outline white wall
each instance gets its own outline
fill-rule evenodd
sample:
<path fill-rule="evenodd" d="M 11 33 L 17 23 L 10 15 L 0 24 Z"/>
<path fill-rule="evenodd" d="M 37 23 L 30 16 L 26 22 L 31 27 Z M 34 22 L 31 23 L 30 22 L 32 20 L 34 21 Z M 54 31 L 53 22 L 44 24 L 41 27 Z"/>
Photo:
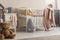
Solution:
<path fill-rule="evenodd" d="M 57 0 L 57 9 L 60 9 L 60 0 Z"/>
<path fill-rule="evenodd" d="M 45 6 L 45 0 L 0 0 L 0 3 L 4 5 L 6 7 L 12 7 L 16 8 L 25 7 L 30 8 L 43 9 Z"/>

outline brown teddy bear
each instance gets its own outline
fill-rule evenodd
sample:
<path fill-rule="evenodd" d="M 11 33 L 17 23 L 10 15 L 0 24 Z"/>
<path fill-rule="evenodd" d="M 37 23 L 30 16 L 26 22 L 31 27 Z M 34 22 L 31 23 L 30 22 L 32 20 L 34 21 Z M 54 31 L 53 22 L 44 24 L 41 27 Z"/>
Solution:
<path fill-rule="evenodd" d="M 9 29 L 4 29 L 3 31 L 2 29 L 2 34 L 4 34 L 5 38 L 11 38 L 11 39 L 15 37 L 15 34 Z"/>
<path fill-rule="evenodd" d="M 2 28 L 2 32 L 0 33 L 4 35 L 6 39 L 14 39 L 15 38 L 15 34 L 10 30 L 10 24 L 8 23 L 3 23 L 2 26 L 3 24 Z"/>
<path fill-rule="evenodd" d="M 7 38 L 14 39 L 15 38 L 15 34 L 10 30 L 9 29 L 5 29 L 2 31 L 2 35 L 3 33 L 6 39 Z"/>

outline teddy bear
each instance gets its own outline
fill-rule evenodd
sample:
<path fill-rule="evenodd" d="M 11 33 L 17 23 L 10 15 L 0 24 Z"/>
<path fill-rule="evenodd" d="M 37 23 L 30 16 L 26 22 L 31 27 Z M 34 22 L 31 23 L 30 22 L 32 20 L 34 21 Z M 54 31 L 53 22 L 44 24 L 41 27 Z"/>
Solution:
<path fill-rule="evenodd" d="M 10 30 L 10 24 L 8 23 L 3 23 L 2 26 L 3 24 L 1 34 L 3 34 L 6 39 L 14 39 L 15 38 L 15 34 Z"/>
<path fill-rule="evenodd" d="M 15 35 L 10 29 L 4 29 L 3 31 L 2 29 L 2 34 L 4 34 L 5 38 L 9 38 L 12 39 L 16 36 Z"/>

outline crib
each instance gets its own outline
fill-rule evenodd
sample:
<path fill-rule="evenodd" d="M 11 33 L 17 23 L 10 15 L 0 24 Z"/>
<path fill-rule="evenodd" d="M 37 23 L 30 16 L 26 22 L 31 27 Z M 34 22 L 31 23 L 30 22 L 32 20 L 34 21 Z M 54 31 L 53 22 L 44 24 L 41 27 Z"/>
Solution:
<path fill-rule="evenodd" d="M 33 12 L 33 15 L 30 14 L 29 15 L 27 11 L 29 10 L 27 8 L 26 9 L 23 9 L 25 13 L 23 13 L 20 11 L 20 13 L 19 13 L 19 20 L 18 21 L 20 22 L 18 24 L 20 25 L 18 27 L 26 27 L 26 30 L 25 31 L 27 31 L 27 23 L 29 19 L 31 19 L 33 23 L 36 28 L 40 28 L 43 27 L 43 13 L 42 13 L 42 10 L 36 10 L 36 9 L 33 9 L 34 11 L 32 11 Z M 20 9 L 20 10 L 22 10 Z M 38 14 L 37 14 L 38 13 Z"/>

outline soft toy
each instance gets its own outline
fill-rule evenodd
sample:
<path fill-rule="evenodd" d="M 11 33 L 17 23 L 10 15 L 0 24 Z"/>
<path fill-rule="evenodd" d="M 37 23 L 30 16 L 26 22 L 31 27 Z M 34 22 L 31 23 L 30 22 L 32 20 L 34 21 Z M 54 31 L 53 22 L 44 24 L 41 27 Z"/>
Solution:
<path fill-rule="evenodd" d="M 6 39 L 11 39 L 15 38 L 15 34 L 10 30 L 10 24 L 8 23 L 3 23 L 2 26 L 3 24 L 1 34 L 3 34 Z"/>

